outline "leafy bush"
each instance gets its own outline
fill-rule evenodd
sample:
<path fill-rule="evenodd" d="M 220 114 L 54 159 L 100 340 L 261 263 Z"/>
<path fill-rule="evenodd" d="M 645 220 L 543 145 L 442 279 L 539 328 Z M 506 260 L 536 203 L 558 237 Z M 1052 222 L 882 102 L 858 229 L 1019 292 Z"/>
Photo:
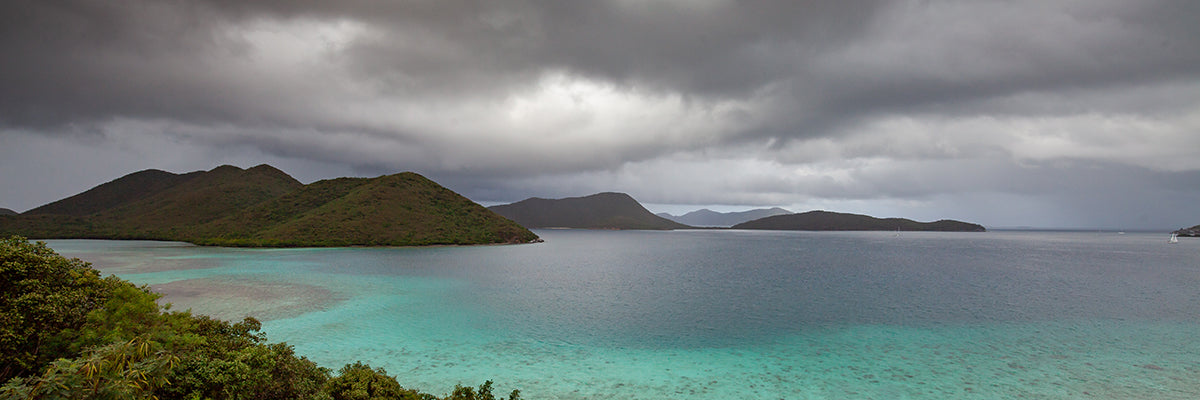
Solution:
<path fill-rule="evenodd" d="M 103 278 L 87 263 L 57 255 L 43 243 L 30 243 L 22 237 L 0 240 L 0 362 L 4 367 L 0 371 L 0 399 L 233 399 L 440 400 L 435 396 L 404 388 L 381 368 L 375 369 L 360 362 L 346 365 L 331 379 L 330 371 L 299 355 L 287 343 L 267 343 L 259 322 L 252 318 L 233 323 L 171 310 L 158 304 L 159 295 L 114 277 Z M 494 400 L 490 380 L 477 390 L 459 385 L 446 400 Z M 509 400 L 519 400 L 518 391 L 513 390 Z"/>
<path fill-rule="evenodd" d="M 0 397 L 14 399 L 122 399 L 151 398 L 156 389 L 168 384 L 167 375 L 177 358 L 163 351 L 153 352 L 150 344 L 138 338 L 124 343 L 116 343 L 91 349 L 81 357 L 74 359 L 57 359 L 39 376 L 26 379 L 17 376 L 0 390 Z"/>
<path fill-rule="evenodd" d="M 72 338 L 63 335 L 81 327 L 85 322 L 87 314 L 105 302 L 113 287 L 120 284 L 116 278 L 102 279 L 90 265 L 77 259 L 67 259 L 58 255 L 43 243 L 30 243 L 20 236 L 0 240 L 0 382 L 15 376 L 26 376 L 40 370 L 56 358 L 72 356 L 68 348 Z"/>
<path fill-rule="evenodd" d="M 489 380 L 479 387 L 477 391 L 469 387 L 457 386 L 452 394 L 445 400 L 496 400 L 496 398 L 492 393 L 492 381 Z M 513 390 L 507 400 L 520 400 L 519 390 Z M 505 400 L 503 397 L 499 400 Z"/>
<path fill-rule="evenodd" d="M 394 377 L 389 376 L 383 368 L 373 369 L 369 366 L 360 362 L 356 362 L 352 364 L 348 364 L 339 370 L 339 376 L 329 380 L 325 386 L 326 391 L 333 400 L 374 400 L 391 399 L 414 400 L 426 400 L 436 398 L 429 395 L 424 395 L 414 390 L 403 389 Z"/>

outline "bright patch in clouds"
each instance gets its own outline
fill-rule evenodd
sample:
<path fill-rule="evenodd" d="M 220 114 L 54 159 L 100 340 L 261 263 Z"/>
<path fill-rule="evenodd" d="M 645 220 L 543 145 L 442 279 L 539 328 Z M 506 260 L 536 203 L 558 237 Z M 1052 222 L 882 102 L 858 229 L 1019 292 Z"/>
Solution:
<path fill-rule="evenodd" d="M 916 218 L 955 218 L 1002 226 L 1172 228 L 1200 223 L 1200 219 L 1200 38 L 1200 6 L 1190 1 L 1028 0 L 1005 2 L 884 1 L 743 3 L 724 1 L 634 2 L 619 0 L 543 4 L 428 2 L 161 2 L 141 0 L 99 3 L 71 0 L 60 2 L 21 2 L 0 16 L 0 50 L 8 55 L 0 69 L 0 206 L 24 211 L 137 170 L 155 167 L 181 173 L 231 162 L 246 167 L 270 162 L 304 180 L 416 170 L 481 203 L 512 202 L 531 196 L 562 197 L 621 190 L 657 207 L 742 209 L 783 205 L 797 211 L 814 208 Z"/>

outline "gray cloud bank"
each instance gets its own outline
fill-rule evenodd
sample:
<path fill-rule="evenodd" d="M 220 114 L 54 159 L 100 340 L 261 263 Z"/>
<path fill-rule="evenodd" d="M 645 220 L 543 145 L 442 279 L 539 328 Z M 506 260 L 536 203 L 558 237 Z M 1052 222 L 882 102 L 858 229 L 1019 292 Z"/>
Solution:
<path fill-rule="evenodd" d="M 0 182 L 0 206 L 24 210 L 77 192 L 122 174 L 149 167 L 180 171 L 208 168 L 220 162 L 250 165 L 269 161 L 305 180 L 412 170 L 425 174 L 478 201 L 499 202 L 620 190 L 654 204 L 811 207 L 914 217 L 971 219 L 990 225 L 1161 228 L 1200 223 L 1200 31 L 1200 3 L 1192 1 L 720 1 L 413 1 L 13 1 L 0 6 Z"/>

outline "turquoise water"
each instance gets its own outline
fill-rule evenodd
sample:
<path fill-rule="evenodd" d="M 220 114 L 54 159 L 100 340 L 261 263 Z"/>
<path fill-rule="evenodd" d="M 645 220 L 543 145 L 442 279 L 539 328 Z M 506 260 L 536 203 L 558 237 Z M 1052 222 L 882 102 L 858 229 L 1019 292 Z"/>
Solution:
<path fill-rule="evenodd" d="M 518 387 L 530 399 L 893 399 L 964 398 L 1195 399 L 1200 391 L 1200 239 L 1168 244 L 1162 234 L 1031 232 L 946 233 L 677 231 L 671 232 L 539 230 L 546 243 L 536 245 L 432 248 L 248 249 L 201 248 L 179 243 L 55 240 L 49 244 L 65 255 L 91 260 L 98 269 L 162 291 L 175 306 L 228 319 L 259 316 L 270 339 L 293 344 L 298 352 L 331 369 L 357 359 L 385 368 L 406 386 L 438 394 L 492 378 L 501 393 Z"/>

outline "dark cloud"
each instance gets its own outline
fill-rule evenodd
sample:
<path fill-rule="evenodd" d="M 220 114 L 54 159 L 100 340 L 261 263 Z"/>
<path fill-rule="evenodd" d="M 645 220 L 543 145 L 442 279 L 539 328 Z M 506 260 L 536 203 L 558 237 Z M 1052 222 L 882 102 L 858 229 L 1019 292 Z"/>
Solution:
<path fill-rule="evenodd" d="M 211 36 L 195 26 L 206 24 L 205 15 L 164 3 L 27 1 L 17 0 L 0 6 L 0 48 L 6 60 L 0 68 L 0 83 L 5 89 L 0 98 L 0 121 L 9 126 L 41 128 L 87 124 L 117 116 L 185 118 L 189 115 L 210 119 L 219 99 L 196 81 L 203 79 L 204 69 L 196 62 L 216 47 Z"/>
<path fill-rule="evenodd" d="M 23 181 L 10 160 L 38 163 L 29 151 L 96 152 L 72 162 L 105 164 L 96 174 L 120 175 L 142 160 L 184 170 L 209 168 L 214 160 L 255 164 L 255 159 L 287 164 L 313 179 L 351 173 L 367 175 L 406 170 L 420 170 L 481 201 L 510 201 L 529 196 L 577 195 L 600 190 L 640 191 L 651 203 L 752 205 L 855 204 L 907 201 L 944 208 L 953 196 L 1013 196 L 1040 200 L 1009 203 L 1048 208 L 1064 199 L 1122 191 L 1188 198 L 1198 189 L 1175 189 L 1195 181 L 1200 110 L 1200 3 L 1189 1 L 755 1 L 434 1 L 430 2 L 222 0 L 161 1 L 13 0 L 0 5 L 0 138 L 7 185 Z M 82 177 L 62 177 L 64 169 L 30 167 L 64 187 L 54 193 L 84 190 Z M 15 190 L 0 206 L 29 208 L 56 198 Z M 1058 223 L 1078 224 L 1113 203 L 1092 201 L 1095 212 Z M 1080 184 L 1111 177 L 1112 185 Z"/>

